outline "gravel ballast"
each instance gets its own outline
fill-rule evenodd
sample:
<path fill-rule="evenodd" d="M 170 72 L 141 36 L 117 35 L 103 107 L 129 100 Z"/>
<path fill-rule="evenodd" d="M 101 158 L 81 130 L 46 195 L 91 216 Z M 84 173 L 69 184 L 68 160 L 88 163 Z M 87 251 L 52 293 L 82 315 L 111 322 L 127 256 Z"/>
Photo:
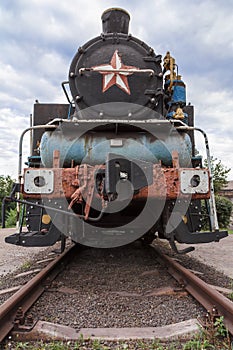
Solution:
<path fill-rule="evenodd" d="M 178 285 L 167 272 L 165 267 L 160 265 L 155 252 L 152 247 L 145 246 L 138 241 L 128 246 L 112 249 L 78 248 L 76 257 L 50 286 L 48 290 L 37 302 L 29 312 L 41 320 L 57 323 L 73 327 L 77 329 L 83 328 L 112 327 L 156 327 L 178 322 L 204 315 L 205 311 L 192 297 L 181 291 Z M 228 288 L 232 287 L 232 280 L 214 269 L 196 260 L 188 255 L 182 256 L 173 253 L 165 242 L 155 240 L 154 244 L 165 253 L 177 259 L 186 267 L 201 273 L 200 277 L 208 283 Z M 15 272 L 1 277 L 1 289 L 25 283 L 29 280 L 31 276 L 26 276 L 14 279 Z M 25 266 L 18 271 L 38 268 L 37 261 L 51 257 L 51 252 L 54 247 L 50 247 L 33 256 L 30 261 L 29 268 Z M 156 295 L 157 291 L 172 286 L 176 293 L 160 295 Z M 0 297 L 0 302 L 4 302 L 9 296 L 9 293 Z M 39 266 L 46 265 L 46 261 Z"/>
<path fill-rule="evenodd" d="M 162 326 L 196 317 L 204 314 L 203 308 L 191 297 L 180 291 L 179 287 L 166 270 L 158 263 L 156 253 L 152 248 L 137 242 L 124 247 L 100 250 L 91 248 L 81 249 L 77 252 L 77 256 L 52 284 L 50 289 L 40 298 L 30 311 L 31 314 L 38 317 L 42 320 L 62 324 L 76 328 L 117 327 L 152 327 Z M 157 290 L 172 287 L 178 292 L 166 295 L 155 295 Z"/>

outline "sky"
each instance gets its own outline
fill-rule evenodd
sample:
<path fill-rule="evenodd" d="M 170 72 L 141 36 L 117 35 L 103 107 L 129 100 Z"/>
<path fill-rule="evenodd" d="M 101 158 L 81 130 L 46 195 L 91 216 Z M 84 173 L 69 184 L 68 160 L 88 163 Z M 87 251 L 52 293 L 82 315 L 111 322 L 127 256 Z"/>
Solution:
<path fill-rule="evenodd" d="M 165 55 L 168 50 L 175 58 L 181 75 L 187 86 L 187 101 L 195 105 L 195 125 L 207 133 L 210 144 L 210 150 L 213 157 L 221 161 L 225 167 L 232 168 L 228 178 L 233 181 L 233 162 L 232 158 L 233 138 L 233 0 L 152 0 L 143 1 L 135 0 L 55 0 L 1 0 L 0 5 L 0 175 L 9 175 L 16 178 L 18 162 L 18 143 L 21 132 L 29 126 L 29 117 L 33 110 L 33 105 L 36 99 L 43 103 L 67 103 L 60 82 L 67 80 L 70 63 L 79 46 L 102 32 L 101 15 L 105 9 L 112 7 L 124 8 L 131 14 L 130 33 L 144 41 L 155 50 L 156 54 Z M 24 158 L 27 154 L 29 139 L 26 139 L 24 145 Z"/>

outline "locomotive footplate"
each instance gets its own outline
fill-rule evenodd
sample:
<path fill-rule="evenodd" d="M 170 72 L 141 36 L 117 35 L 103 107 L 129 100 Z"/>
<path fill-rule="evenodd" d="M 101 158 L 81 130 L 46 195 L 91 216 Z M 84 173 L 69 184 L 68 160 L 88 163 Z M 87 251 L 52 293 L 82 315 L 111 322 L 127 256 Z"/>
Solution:
<path fill-rule="evenodd" d="M 56 242 L 61 240 L 61 232 L 57 230 L 52 224 L 50 230 L 46 232 L 40 231 L 19 232 L 6 237 L 4 242 L 16 245 L 28 247 L 45 246 L 51 246 L 55 244 Z"/>
<path fill-rule="evenodd" d="M 173 213 L 173 223 L 180 223 L 177 225 L 175 224 L 170 234 L 169 242 L 171 247 L 176 253 L 181 254 L 187 253 L 192 251 L 196 248 L 190 247 L 182 249 L 178 249 L 175 243 L 175 241 L 180 242 L 178 243 L 193 244 L 207 243 L 214 242 L 218 242 L 219 240 L 228 236 L 228 232 L 226 231 L 221 231 L 217 230 L 209 232 L 190 232 L 188 227 L 184 222 L 183 220 L 180 220 L 180 213 Z"/>

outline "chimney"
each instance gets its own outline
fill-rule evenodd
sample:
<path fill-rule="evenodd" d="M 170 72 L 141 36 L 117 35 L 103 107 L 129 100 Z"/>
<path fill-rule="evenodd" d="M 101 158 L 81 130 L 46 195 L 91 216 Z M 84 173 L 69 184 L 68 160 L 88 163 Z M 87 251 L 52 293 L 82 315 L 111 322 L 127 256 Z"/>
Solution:
<path fill-rule="evenodd" d="M 102 19 L 103 32 L 104 34 L 111 33 L 119 33 L 128 34 L 129 26 L 130 14 L 129 16 L 128 12 L 123 9 L 117 8 L 110 8 L 103 12 L 101 19 Z"/>

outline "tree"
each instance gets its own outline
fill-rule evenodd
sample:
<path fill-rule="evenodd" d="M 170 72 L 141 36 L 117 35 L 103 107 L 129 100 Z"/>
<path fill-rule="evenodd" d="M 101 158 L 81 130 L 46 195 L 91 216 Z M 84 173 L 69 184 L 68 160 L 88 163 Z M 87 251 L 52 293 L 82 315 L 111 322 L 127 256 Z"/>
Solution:
<path fill-rule="evenodd" d="M 231 169 L 224 166 L 221 161 L 216 158 L 211 157 L 211 172 L 213 177 L 213 181 L 215 194 L 215 198 L 217 214 L 220 229 L 221 228 L 226 228 L 229 226 L 231 214 L 233 207 L 232 203 L 229 199 L 219 195 L 219 192 L 226 186 L 228 182 L 227 180 L 227 176 Z M 208 166 L 207 160 L 204 160 L 204 166 Z M 204 209 L 204 213 L 206 213 L 206 210 Z"/>
<path fill-rule="evenodd" d="M 231 169 L 224 166 L 221 161 L 216 158 L 211 157 L 211 161 L 210 159 L 211 165 L 211 172 L 213 177 L 214 189 L 214 190 L 216 194 L 227 185 L 228 181 L 227 180 L 227 176 Z M 206 159 L 204 161 L 204 166 L 207 167 L 208 165 L 208 163 Z"/>
<path fill-rule="evenodd" d="M 227 198 L 222 196 L 216 195 L 215 197 L 217 214 L 219 226 L 221 228 L 226 228 L 229 226 L 230 222 L 231 214 L 233 206 L 232 202 Z"/>
<path fill-rule="evenodd" d="M 9 195 L 11 191 L 14 180 L 8 175 L 6 176 L 0 175 L 0 221 L 2 224 L 2 202 L 4 198 L 4 197 L 9 196 Z M 16 205 L 15 203 L 8 203 L 7 206 L 7 213 L 11 212 L 9 211 L 15 209 Z"/>

